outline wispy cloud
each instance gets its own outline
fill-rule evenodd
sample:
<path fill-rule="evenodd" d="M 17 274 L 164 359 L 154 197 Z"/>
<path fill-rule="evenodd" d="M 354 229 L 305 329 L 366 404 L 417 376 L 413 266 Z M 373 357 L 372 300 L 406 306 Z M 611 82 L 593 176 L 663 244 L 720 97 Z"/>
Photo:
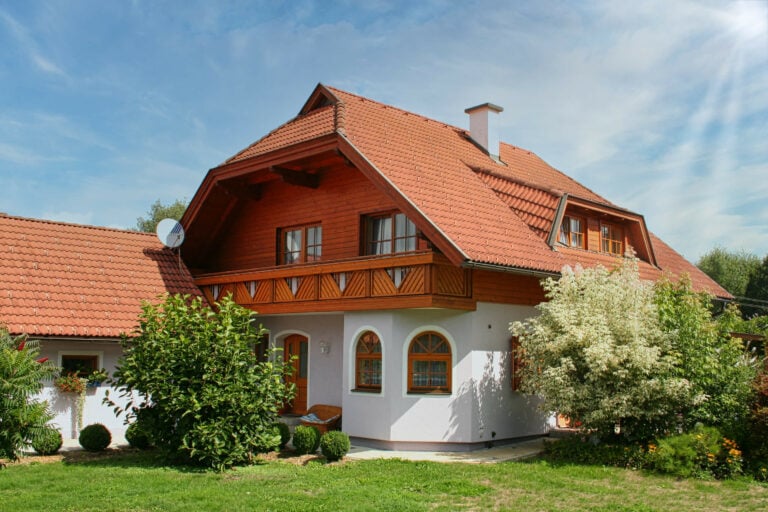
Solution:
<path fill-rule="evenodd" d="M 47 73 L 67 77 L 66 73 L 48 57 L 44 56 L 38 47 L 38 45 L 30 34 L 28 29 L 0 7 L 0 18 L 14 38 L 20 50 L 27 55 L 30 62 L 39 70 Z"/>

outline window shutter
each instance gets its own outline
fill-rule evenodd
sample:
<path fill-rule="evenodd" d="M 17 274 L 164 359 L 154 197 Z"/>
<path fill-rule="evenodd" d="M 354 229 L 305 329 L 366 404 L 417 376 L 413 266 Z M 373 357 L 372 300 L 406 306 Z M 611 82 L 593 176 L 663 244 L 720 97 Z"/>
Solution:
<path fill-rule="evenodd" d="M 511 361 L 511 387 L 513 391 L 519 391 L 521 384 L 521 371 L 523 367 L 523 352 L 519 341 L 519 337 L 514 336 L 510 339 Z"/>

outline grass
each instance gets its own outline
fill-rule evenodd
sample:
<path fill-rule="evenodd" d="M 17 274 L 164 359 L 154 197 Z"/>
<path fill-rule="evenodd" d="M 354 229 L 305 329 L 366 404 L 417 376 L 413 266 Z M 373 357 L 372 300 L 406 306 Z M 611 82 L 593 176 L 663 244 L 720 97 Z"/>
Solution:
<path fill-rule="evenodd" d="M 632 471 L 594 466 L 554 465 L 543 461 L 489 464 L 448 464 L 391 460 L 361 461 L 326 465 L 313 460 L 303 465 L 275 461 L 218 473 L 165 466 L 151 453 L 131 452 L 104 459 L 40 464 L 12 465 L 0 472 L 0 507 L 4 512 L 23 511 L 157 511 L 326 510 L 385 511 L 434 510 L 615 511 L 735 510 L 763 512 L 768 506 L 768 486 L 747 480 L 717 481 L 679 480 Z"/>

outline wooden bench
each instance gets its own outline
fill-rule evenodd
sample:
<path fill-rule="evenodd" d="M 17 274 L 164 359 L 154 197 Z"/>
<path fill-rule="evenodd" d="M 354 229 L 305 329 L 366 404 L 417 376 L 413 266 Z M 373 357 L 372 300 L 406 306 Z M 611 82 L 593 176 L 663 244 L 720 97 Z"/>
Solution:
<path fill-rule="evenodd" d="M 340 427 L 342 411 L 341 407 L 323 404 L 315 404 L 306 412 L 308 413 L 300 418 L 300 424 L 307 426 L 315 426 L 322 434 L 330 430 L 338 430 Z"/>

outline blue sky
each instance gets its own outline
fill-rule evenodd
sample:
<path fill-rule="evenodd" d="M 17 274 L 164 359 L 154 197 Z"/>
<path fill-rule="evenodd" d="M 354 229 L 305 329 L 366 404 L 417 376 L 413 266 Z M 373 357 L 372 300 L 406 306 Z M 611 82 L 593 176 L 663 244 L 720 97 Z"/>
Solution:
<path fill-rule="evenodd" d="M 715 245 L 752 252 L 762 257 L 768 254 L 768 0 L 551 1 L 289 1 L 12 1 L 0 0 L 0 211 L 14 215 L 124 228 L 133 227 L 153 202 L 192 197 L 207 170 L 294 116 L 319 81 L 458 126 L 469 127 L 464 108 L 488 101 L 504 106 L 500 120 L 502 139 L 532 151 L 613 202 L 644 215 L 650 228 L 693 262 Z"/>

